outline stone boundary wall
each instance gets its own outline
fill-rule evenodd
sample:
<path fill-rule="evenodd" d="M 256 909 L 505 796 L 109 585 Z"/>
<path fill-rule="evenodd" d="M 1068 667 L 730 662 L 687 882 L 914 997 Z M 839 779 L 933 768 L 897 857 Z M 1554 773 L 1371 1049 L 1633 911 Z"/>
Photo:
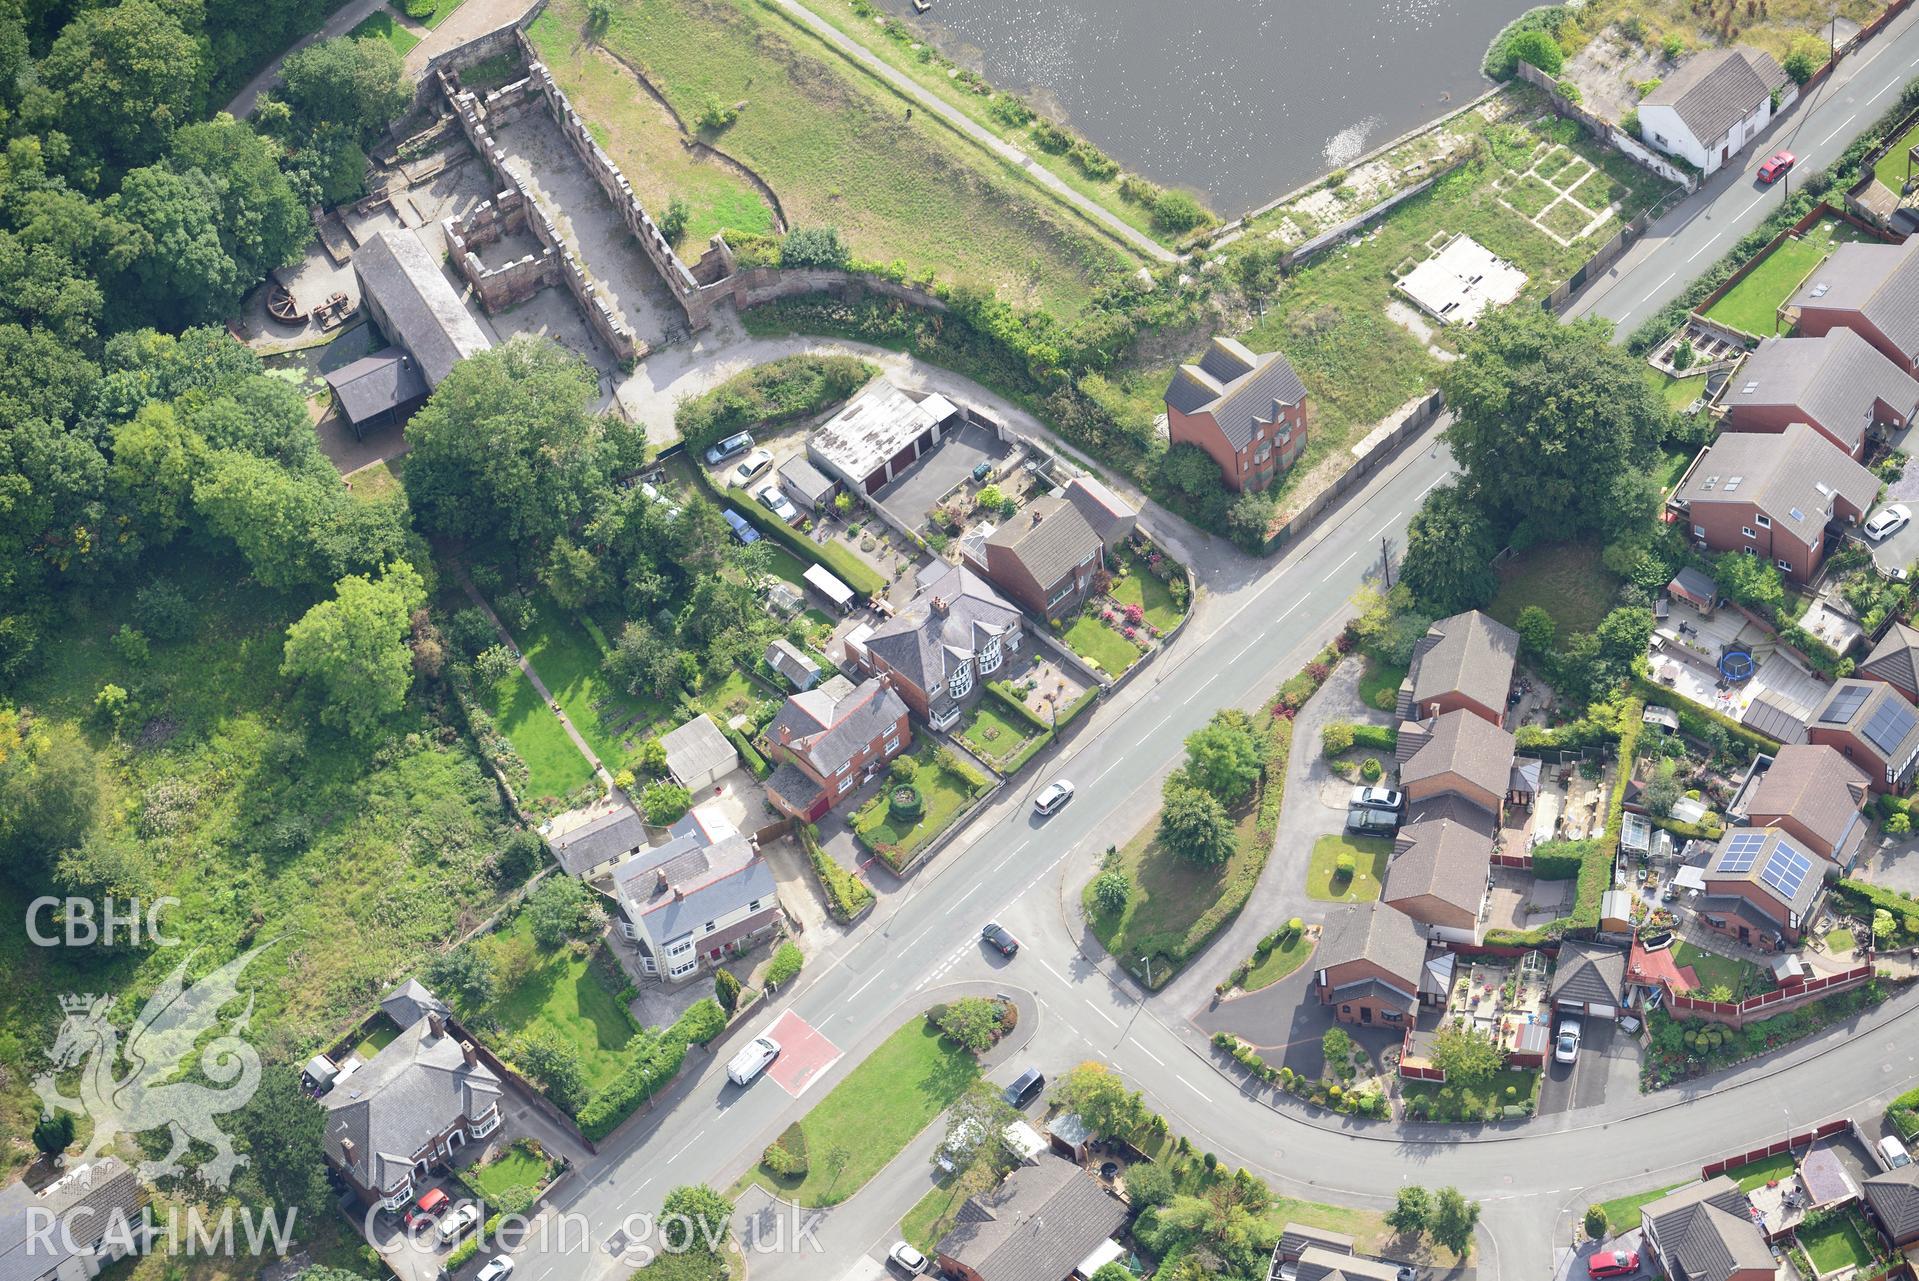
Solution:
<path fill-rule="evenodd" d="M 543 245 L 540 254 L 528 254 L 515 261 L 489 268 L 482 262 L 476 250 L 483 245 L 496 243 L 505 235 L 526 230 L 528 223 L 528 201 L 523 193 L 514 188 L 480 204 L 462 218 L 449 218 L 444 225 L 451 260 L 489 314 L 497 314 L 559 281 L 559 259 L 552 249 Z"/>
<path fill-rule="evenodd" d="M 1568 99 L 1559 90 L 1557 81 L 1522 59 L 1515 64 L 1518 77 L 1544 90 L 1553 109 L 1557 114 L 1576 121 L 1600 142 L 1615 149 L 1656 174 L 1681 186 L 1689 193 L 1697 189 L 1700 177 L 1676 165 L 1618 127 Z M 1797 96 L 1782 97 L 1780 110 L 1784 110 Z"/>

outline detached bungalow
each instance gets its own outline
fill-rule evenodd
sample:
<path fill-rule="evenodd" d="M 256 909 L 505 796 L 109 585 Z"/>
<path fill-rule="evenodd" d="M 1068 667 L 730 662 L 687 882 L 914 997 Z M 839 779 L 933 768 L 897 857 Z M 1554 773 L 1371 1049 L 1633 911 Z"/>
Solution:
<path fill-rule="evenodd" d="M 1112 1253 L 1102 1248 L 1130 1219 L 1129 1207 L 1076 1165 L 1050 1153 L 1040 1153 L 1032 1164 L 1020 1166 L 991 1191 L 971 1196 L 959 1209 L 954 1227 L 940 1239 L 934 1251 L 940 1272 L 959 1281 L 1067 1281 L 1094 1255 Z"/>
<path fill-rule="evenodd" d="M 1611 1021 L 1625 1005 L 1627 953 L 1619 948 L 1569 940 L 1561 944 L 1549 992 L 1552 1009 Z"/>
<path fill-rule="evenodd" d="M 1671 1281 L 1773 1281 L 1779 1269 L 1761 1228 L 1752 1220 L 1749 1198 L 1730 1177 L 1723 1175 L 1687 1186 L 1641 1208 L 1642 1236 L 1654 1263 L 1665 1270 Z"/>
<path fill-rule="evenodd" d="M 1706 174 L 1710 175 L 1765 129 L 1775 114 L 1774 93 L 1780 94 L 1779 108 L 1789 105 L 1796 93 L 1788 76 L 1770 53 L 1744 46 L 1696 52 L 1637 104 L 1641 137 L 1657 149 L 1682 158 Z"/>

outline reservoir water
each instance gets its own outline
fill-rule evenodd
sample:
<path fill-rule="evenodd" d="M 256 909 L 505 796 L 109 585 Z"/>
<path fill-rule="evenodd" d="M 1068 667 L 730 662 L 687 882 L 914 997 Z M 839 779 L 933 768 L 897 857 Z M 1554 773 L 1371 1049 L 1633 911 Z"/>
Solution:
<path fill-rule="evenodd" d="M 958 61 L 980 70 L 995 85 L 1022 93 L 1130 169 L 1161 183 L 1194 189 L 1225 218 L 1242 213 L 1466 101 L 1488 87 L 1479 69 L 1486 46 L 1502 26 L 1530 6 L 1529 0 L 979 0 L 934 0 L 930 14 L 915 16 L 907 0 L 885 0 L 886 6 Z"/>

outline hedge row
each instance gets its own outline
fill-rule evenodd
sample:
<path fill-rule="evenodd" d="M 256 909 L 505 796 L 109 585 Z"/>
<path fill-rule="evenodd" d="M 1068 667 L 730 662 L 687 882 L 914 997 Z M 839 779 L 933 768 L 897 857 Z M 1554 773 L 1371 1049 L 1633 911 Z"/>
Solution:
<path fill-rule="evenodd" d="M 1889 911 L 1896 923 L 1902 923 L 1907 917 L 1919 916 L 1919 900 L 1889 888 L 1849 878 L 1843 878 L 1833 883 L 1831 891 L 1834 897 L 1846 903 L 1858 914 L 1869 920 L 1876 909 Z"/>
<path fill-rule="evenodd" d="M 1596 837 L 1582 840 L 1550 841 L 1537 844 L 1532 850 L 1532 871 L 1537 880 L 1561 880 L 1574 879 L 1580 875 L 1598 843 Z"/>
<path fill-rule="evenodd" d="M 1397 726 L 1384 726 L 1368 723 L 1339 721 L 1329 722 L 1322 729 L 1322 742 L 1328 754 L 1336 756 L 1355 748 L 1386 752 L 1396 752 L 1398 741 Z M 1340 747 L 1340 743 L 1349 741 L 1350 746 Z"/>
<path fill-rule="evenodd" d="M 733 746 L 746 766 L 753 774 L 756 779 L 765 780 L 772 772 L 772 766 L 747 737 L 739 729 L 721 722 L 720 727 L 722 733 Z"/>
<path fill-rule="evenodd" d="M 1008 682 L 1000 680 L 986 682 L 986 693 L 997 700 L 1008 712 L 1034 730 L 1044 732 L 1052 728 L 1013 693 Z"/>
<path fill-rule="evenodd" d="M 1100 698 L 1104 687 L 1095 685 L 1084 691 L 1058 715 L 1056 729 L 1063 730 L 1075 719 Z"/>
<path fill-rule="evenodd" d="M 1563 725 L 1549 728 L 1522 724 L 1515 732 L 1515 745 L 1518 752 L 1564 750 L 1569 751 L 1593 748 L 1611 741 L 1613 736 L 1606 727 L 1584 718 Z"/>
<path fill-rule="evenodd" d="M 744 491 L 734 487 L 718 488 L 697 460 L 689 459 L 697 481 L 711 499 L 724 508 L 734 509 L 751 525 L 807 562 L 822 565 L 842 580 L 859 596 L 869 597 L 887 588 L 886 580 L 870 566 L 846 549 L 833 542 L 817 543 L 764 510 Z"/>
<path fill-rule="evenodd" d="M 1682 733 L 1697 739 L 1709 738 L 1708 725 L 1716 726 L 1754 751 L 1771 755 L 1781 747 L 1778 742 L 1719 712 L 1684 697 L 1669 689 L 1656 685 L 1644 676 L 1634 676 L 1633 691 L 1647 703 L 1665 707 L 1674 712 Z"/>
<path fill-rule="evenodd" d="M 830 912 L 843 924 L 850 921 L 875 901 L 874 892 L 861 880 L 831 857 L 818 842 L 816 829 L 810 824 L 802 824 L 800 828 L 801 841 L 827 900 Z"/>
<path fill-rule="evenodd" d="M 1885 1114 L 1887 1120 L 1897 1131 L 1905 1142 L 1910 1143 L 1919 1136 L 1919 1087 L 1898 1096 L 1889 1104 Z"/>
<path fill-rule="evenodd" d="M 785 357 L 751 367 L 681 404 L 676 411 L 675 428 L 691 449 L 702 449 L 725 437 L 746 429 L 776 426 L 812 415 L 847 399 L 881 372 L 874 364 L 852 356 L 802 355 Z"/>
<path fill-rule="evenodd" d="M 726 1014 L 715 999 L 708 997 L 690 1005 L 674 1023 L 664 1030 L 646 1029 L 636 1035 L 625 1051 L 632 1057 L 621 1075 L 586 1103 L 577 1117 L 580 1129 L 588 1139 L 596 1142 L 612 1132 L 658 1089 L 671 1081 L 682 1065 L 691 1045 L 706 1043 L 717 1037 L 726 1025 Z"/>

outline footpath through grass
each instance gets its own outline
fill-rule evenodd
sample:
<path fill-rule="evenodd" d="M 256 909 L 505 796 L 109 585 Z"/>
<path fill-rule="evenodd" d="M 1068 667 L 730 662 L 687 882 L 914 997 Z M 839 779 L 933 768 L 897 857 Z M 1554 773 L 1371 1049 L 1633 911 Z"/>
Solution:
<path fill-rule="evenodd" d="M 564 797 L 594 779 L 591 763 L 586 759 L 524 673 L 517 668 L 482 695 L 487 708 L 528 769 L 527 801 Z"/>
<path fill-rule="evenodd" d="M 815 37 L 749 0 L 616 0 L 601 45 L 643 72 L 691 128 L 712 105 L 744 105 L 733 123 L 701 136 L 750 167 L 776 192 L 792 227 L 837 227 L 859 260 L 902 263 L 909 272 L 993 288 L 1004 300 L 1069 316 L 1084 306 L 1101 276 L 1137 267 L 1138 261 L 1024 178 L 921 112 L 907 122 L 904 101 Z M 585 0 L 553 0 L 543 20 L 553 25 L 545 41 L 572 39 L 586 21 Z"/>
<path fill-rule="evenodd" d="M 672 708 L 656 700 L 627 694 L 610 680 L 604 668 L 605 651 L 589 620 L 571 618 L 543 593 L 535 593 L 532 623 L 516 635 L 526 656 L 576 728 L 609 770 L 617 770 L 637 749 L 642 739 L 670 727 Z"/>
<path fill-rule="evenodd" d="M 946 1038 L 923 1017 L 916 1017 L 897 1030 L 798 1122 L 809 1166 L 804 1176 L 777 1178 L 758 1165 L 743 1178 L 807 1208 L 837 1205 L 859 1190 L 979 1077 L 979 1067 L 972 1054 Z"/>

